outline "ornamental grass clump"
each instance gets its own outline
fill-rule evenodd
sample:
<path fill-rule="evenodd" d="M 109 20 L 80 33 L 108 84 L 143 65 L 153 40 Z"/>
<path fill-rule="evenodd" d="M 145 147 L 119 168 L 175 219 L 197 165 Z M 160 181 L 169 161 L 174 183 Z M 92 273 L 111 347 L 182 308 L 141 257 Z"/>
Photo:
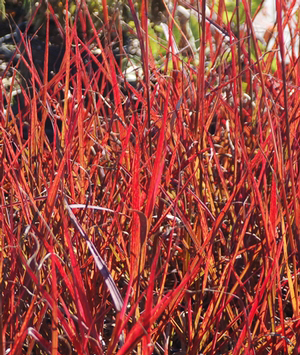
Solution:
<path fill-rule="evenodd" d="M 30 31 L 31 17 L 15 46 L 15 58 L 8 61 L 1 72 L 0 119 L 0 175 L 1 281 L 0 355 L 35 354 L 143 354 L 258 354 L 298 354 L 300 350 L 299 243 L 299 66 L 299 49 L 293 41 L 289 52 L 285 45 L 284 28 L 293 29 L 292 41 L 299 33 L 299 21 L 295 24 L 296 3 L 283 7 L 281 1 L 276 1 L 277 18 L 273 33 L 275 41 L 271 49 L 257 37 L 253 22 L 260 9 L 260 5 L 251 13 L 248 2 L 244 1 L 232 9 L 222 0 L 212 7 L 207 2 L 185 1 L 178 2 L 142 1 L 138 6 L 129 0 L 115 17 L 105 0 L 101 2 L 101 26 L 93 23 L 94 10 L 83 0 L 80 12 L 62 11 L 63 19 L 55 15 L 54 4 L 49 1 L 42 33 Z M 56 26 L 64 53 L 57 68 L 51 65 L 52 26 Z M 33 54 L 35 35 L 43 44 L 43 61 L 39 66 Z M 89 30 L 89 36 L 83 36 L 83 23 Z"/>

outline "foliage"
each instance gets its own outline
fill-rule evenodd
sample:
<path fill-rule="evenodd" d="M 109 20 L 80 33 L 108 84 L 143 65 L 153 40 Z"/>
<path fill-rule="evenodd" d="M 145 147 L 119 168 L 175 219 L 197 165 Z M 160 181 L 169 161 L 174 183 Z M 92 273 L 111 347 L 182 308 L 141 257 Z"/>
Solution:
<path fill-rule="evenodd" d="M 229 16 L 227 17 L 231 18 L 232 15 L 235 11 L 236 7 L 236 1 L 234 0 L 227 0 L 225 1 L 226 5 L 226 8 Z M 256 11 L 263 2 L 260 0 L 251 0 L 251 16 L 253 16 L 254 15 Z M 241 13 L 242 23 L 244 23 L 246 18 L 245 15 L 244 5 L 242 1 L 241 0 L 240 5 Z"/>
<path fill-rule="evenodd" d="M 126 30 L 140 43 L 139 55 L 128 54 L 120 29 L 111 25 L 112 14 L 103 17 L 103 29 L 95 28 L 86 2 L 82 1 L 82 20 L 91 31 L 89 38 L 84 38 L 67 11 L 63 12 L 64 58 L 57 72 L 50 74 L 50 15 L 45 21 L 44 69 L 38 68 L 32 53 L 33 39 L 25 37 L 17 50 L 20 55 L 14 68 L 12 59 L 2 76 L 12 74 L 12 85 L 6 89 L 1 78 L 0 115 L 0 207 L 1 333 L 0 354 L 144 354 L 258 354 L 298 354 L 300 349 L 299 288 L 299 163 L 299 66 L 297 54 L 292 52 L 289 62 L 285 62 L 283 29 L 291 20 L 289 9 L 283 9 L 285 18 L 278 23 L 278 39 L 268 53 L 261 53 L 252 25 L 250 11 L 245 5 L 246 25 L 253 41 L 248 41 L 244 31 L 234 34 L 222 20 L 227 11 L 220 0 L 216 20 L 209 16 L 196 27 L 195 18 L 189 20 L 198 53 L 194 53 L 185 29 L 178 25 L 178 16 L 165 15 L 167 30 L 163 35 L 148 25 L 145 0 L 138 9 L 130 0 L 128 5 L 134 25 Z M 28 73 L 17 105 L 13 105 L 13 91 L 21 63 Z M 126 70 L 129 66 L 140 73 L 134 82 L 127 80 Z M 193 1 L 181 3 L 194 14 L 201 10 Z M 117 56 L 109 35 L 116 39 L 119 50 Z M 273 60 L 277 63 L 276 71 L 270 70 Z M 49 124 L 51 135 L 44 129 Z M 281 1 L 276 2 L 280 13 Z"/>

